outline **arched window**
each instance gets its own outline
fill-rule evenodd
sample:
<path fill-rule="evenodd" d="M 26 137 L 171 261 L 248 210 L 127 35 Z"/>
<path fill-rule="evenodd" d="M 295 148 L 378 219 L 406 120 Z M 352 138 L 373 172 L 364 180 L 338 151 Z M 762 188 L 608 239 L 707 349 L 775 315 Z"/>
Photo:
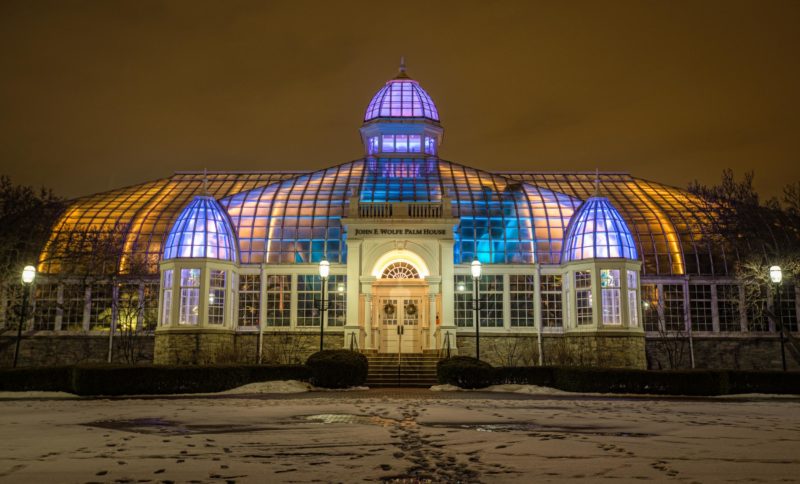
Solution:
<path fill-rule="evenodd" d="M 389 264 L 384 270 L 381 276 L 384 279 L 419 279 L 420 277 L 418 270 L 412 265 L 407 262 L 401 261 L 400 261 Z"/>

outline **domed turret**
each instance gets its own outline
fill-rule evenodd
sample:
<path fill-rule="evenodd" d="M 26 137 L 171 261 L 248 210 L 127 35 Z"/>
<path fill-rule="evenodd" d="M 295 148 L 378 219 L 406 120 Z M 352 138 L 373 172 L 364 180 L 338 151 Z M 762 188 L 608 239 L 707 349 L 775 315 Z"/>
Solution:
<path fill-rule="evenodd" d="M 562 255 L 562 263 L 595 258 L 620 258 L 634 260 L 639 259 L 632 235 L 627 225 L 619 213 L 605 197 L 593 196 L 585 201 L 573 216 L 567 228 Z"/>
<path fill-rule="evenodd" d="M 367 108 L 361 132 L 366 154 L 370 156 L 391 157 L 401 157 L 405 158 L 436 155 L 442 138 L 443 130 L 440 124 L 438 111 L 430 96 L 418 83 L 407 75 L 404 62 L 403 59 L 397 76 L 386 83 L 373 97 Z"/>
<path fill-rule="evenodd" d="M 181 258 L 208 258 L 236 262 L 236 249 L 235 240 L 229 219 L 215 199 L 209 196 L 197 196 L 183 210 L 174 224 L 168 235 L 165 246 L 163 260 Z"/>

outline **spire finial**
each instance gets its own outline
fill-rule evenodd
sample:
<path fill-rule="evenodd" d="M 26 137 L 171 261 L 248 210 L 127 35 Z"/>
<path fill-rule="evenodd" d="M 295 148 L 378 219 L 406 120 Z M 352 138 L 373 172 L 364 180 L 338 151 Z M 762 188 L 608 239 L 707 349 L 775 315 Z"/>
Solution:
<path fill-rule="evenodd" d="M 599 170 L 600 169 L 596 168 L 595 179 L 594 181 L 595 185 L 595 191 L 594 196 L 599 196 L 600 194 L 600 181 Z"/>
<path fill-rule="evenodd" d="M 207 168 L 204 168 L 203 175 L 203 191 L 205 196 L 209 196 L 208 187 L 208 179 Z"/>
<path fill-rule="evenodd" d="M 399 72 L 403 74 L 407 71 L 406 70 L 405 60 L 404 56 L 401 56 L 400 61 Z"/>

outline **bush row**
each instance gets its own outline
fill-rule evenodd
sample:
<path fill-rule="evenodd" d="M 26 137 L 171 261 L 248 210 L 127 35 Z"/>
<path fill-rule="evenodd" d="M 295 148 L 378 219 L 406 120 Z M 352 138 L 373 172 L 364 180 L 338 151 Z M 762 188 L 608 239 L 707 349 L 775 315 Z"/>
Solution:
<path fill-rule="evenodd" d="M 302 365 L 256 366 L 108 366 L 90 366 L 26 368 L 0 370 L 0 391 L 62 391 L 83 395 L 121 395 L 217 392 L 237 387 L 248 383 L 279 380 L 294 380 L 309 381 L 311 374 L 309 368 Z"/>
<path fill-rule="evenodd" d="M 494 368 L 487 364 L 467 357 L 459 357 L 441 361 L 438 367 L 439 383 L 448 383 L 464 388 L 481 388 L 494 384 L 526 384 L 550 387 L 573 392 L 621 393 L 705 396 L 748 393 L 800 394 L 800 372 L 719 370 L 653 371 L 643 370 L 565 367 L 506 367 Z"/>
<path fill-rule="evenodd" d="M 283 380 L 309 381 L 316 386 L 328 388 L 341 388 L 363 385 L 366 380 L 368 367 L 367 358 L 362 354 L 346 350 L 327 350 L 310 355 L 306 365 L 273 365 L 179 366 L 117 366 L 97 365 L 89 366 L 0 369 L 0 391 L 62 391 L 83 395 L 152 395 L 217 392 L 256 382 Z"/>

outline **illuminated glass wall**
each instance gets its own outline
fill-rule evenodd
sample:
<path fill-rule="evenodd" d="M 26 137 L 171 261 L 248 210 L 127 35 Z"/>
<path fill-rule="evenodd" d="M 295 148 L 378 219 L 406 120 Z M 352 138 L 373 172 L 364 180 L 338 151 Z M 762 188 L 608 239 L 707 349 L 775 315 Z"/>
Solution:
<path fill-rule="evenodd" d="M 232 229 L 226 216 L 213 198 L 209 197 L 196 197 L 184 210 L 178 218 L 167 238 L 164 255 L 164 259 L 185 258 L 210 258 L 231 261 L 236 261 L 235 245 Z"/>
<path fill-rule="evenodd" d="M 569 225 L 563 256 L 563 262 L 597 258 L 621 258 L 637 260 L 638 257 L 632 236 L 624 221 L 614 207 L 604 197 L 591 197 L 583 204 Z"/>

